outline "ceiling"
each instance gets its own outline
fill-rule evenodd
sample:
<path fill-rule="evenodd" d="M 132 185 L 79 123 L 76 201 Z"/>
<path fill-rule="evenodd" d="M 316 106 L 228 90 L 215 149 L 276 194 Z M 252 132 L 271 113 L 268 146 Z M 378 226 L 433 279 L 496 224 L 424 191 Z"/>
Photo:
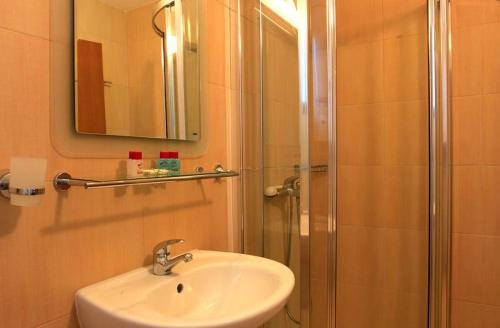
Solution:
<path fill-rule="evenodd" d="M 121 10 L 126 11 L 132 10 L 152 3 L 159 2 L 159 0 L 98 0 L 102 3 L 107 5 Z"/>

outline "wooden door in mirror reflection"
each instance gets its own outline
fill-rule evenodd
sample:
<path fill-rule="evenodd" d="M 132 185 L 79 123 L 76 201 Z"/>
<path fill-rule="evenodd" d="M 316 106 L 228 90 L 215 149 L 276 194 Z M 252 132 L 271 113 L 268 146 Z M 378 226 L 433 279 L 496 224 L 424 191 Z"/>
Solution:
<path fill-rule="evenodd" d="M 77 131 L 84 133 L 89 133 L 106 134 L 105 100 L 104 91 L 103 57 L 102 44 L 81 39 L 77 41 L 77 94 L 78 99 L 77 118 Z"/>

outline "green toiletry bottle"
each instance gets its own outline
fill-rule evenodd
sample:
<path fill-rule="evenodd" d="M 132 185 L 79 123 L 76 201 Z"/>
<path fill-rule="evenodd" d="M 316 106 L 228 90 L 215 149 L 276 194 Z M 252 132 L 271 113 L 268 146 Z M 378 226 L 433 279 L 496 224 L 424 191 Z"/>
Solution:
<path fill-rule="evenodd" d="M 167 170 L 169 170 L 169 175 L 179 175 L 180 173 L 180 163 L 179 156 L 178 152 L 168 152 L 168 154 L 166 160 Z"/>

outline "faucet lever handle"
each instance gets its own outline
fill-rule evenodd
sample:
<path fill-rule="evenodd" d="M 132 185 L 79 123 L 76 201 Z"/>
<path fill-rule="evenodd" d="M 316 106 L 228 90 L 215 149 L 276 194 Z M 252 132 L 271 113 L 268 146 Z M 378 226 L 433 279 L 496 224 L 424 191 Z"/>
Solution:
<path fill-rule="evenodd" d="M 176 244 L 184 243 L 184 240 L 182 239 L 171 239 L 173 240 L 168 240 L 161 242 L 154 247 L 153 253 L 156 254 L 160 255 L 159 253 L 161 252 L 165 254 L 167 256 L 169 256 L 171 252 L 171 246 L 175 245 Z"/>

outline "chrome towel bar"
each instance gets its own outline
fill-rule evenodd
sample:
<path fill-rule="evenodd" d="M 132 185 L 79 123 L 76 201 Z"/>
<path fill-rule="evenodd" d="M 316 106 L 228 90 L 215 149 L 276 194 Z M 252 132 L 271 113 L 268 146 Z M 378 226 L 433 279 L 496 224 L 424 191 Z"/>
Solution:
<path fill-rule="evenodd" d="M 204 173 L 203 170 L 197 169 L 196 173 L 176 175 L 177 176 L 163 176 L 143 178 L 108 180 L 99 180 L 79 179 L 73 178 L 69 173 L 60 173 L 55 176 L 53 183 L 56 190 L 64 191 L 69 189 L 73 186 L 82 187 L 86 189 L 109 188 L 139 185 L 146 185 L 161 184 L 174 181 L 188 181 L 193 180 L 216 179 L 239 176 L 238 172 L 231 170 L 225 170 L 221 165 L 217 165 L 213 172 Z"/>

